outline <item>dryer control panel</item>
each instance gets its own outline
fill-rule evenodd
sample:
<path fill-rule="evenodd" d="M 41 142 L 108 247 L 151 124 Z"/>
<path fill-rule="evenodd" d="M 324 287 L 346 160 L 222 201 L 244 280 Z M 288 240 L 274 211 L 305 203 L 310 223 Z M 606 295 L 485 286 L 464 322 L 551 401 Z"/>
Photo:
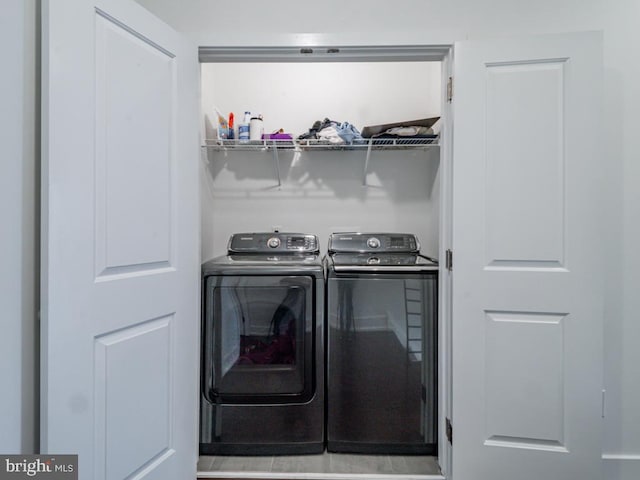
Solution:
<path fill-rule="evenodd" d="M 418 253 L 420 246 L 417 238 L 414 234 L 400 233 L 350 233 L 334 233 L 330 236 L 328 249 L 329 253 L 335 253 L 339 252 L 350 253 L 386 252 L 405 253 Z"/>
<path fill-rule="evenodd" d="M 317 236 L 309 234 L 270 232 L 260 232 L 258 233 L 241 233 L 233 234 L 229 241 L 228 251 L 230 254 L 237 253 L 272 253 L 276 252 L 281 253 L 319 253 L 319 246 Z"/>

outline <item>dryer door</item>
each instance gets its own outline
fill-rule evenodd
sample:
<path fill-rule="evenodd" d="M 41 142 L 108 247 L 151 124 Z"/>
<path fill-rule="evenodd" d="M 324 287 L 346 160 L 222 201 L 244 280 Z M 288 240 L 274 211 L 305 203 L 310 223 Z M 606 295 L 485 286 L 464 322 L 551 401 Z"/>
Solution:
<path fill-rule="evenodd" d="M 307 276 L 211 276 L 206 278 L 205 293 L 205 312 L 203 334 L 203 394 L 211 403 L 287 403 L 308 401 L 313 395 L 313 370 L 314 304 L 313 298 L 314 278 Z"/>

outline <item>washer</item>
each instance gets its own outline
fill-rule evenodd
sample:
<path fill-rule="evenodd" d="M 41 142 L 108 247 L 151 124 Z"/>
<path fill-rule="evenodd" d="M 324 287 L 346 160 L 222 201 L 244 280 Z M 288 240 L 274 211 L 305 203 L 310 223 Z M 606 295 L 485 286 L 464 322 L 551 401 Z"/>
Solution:
<path fill-rule="evenodd" d="M 318 453 L 324 449 L 324 275 L 316 236 L 296 233 L 239 233 L 231 236 L 227 255 L 205 262 L 202 267 L 203 303 L 202 328 L 202 368 L 200 454 L 267 455 Z"/>
<path fill-rule="evenodd" d="M 437 454 L 437 310 L 438 266 L 436 261 L 420 254 L 418 239 L 412 234 L 380 233 L 333 233 L 330 238 L 326 260 L 327 272 L 327 449 L 333 452 L 381 454 Z"/>

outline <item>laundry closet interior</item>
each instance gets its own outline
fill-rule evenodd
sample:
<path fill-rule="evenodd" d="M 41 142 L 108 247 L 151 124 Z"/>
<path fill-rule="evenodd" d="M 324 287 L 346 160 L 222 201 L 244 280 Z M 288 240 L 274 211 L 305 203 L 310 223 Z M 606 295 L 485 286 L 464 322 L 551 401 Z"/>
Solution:
<path fill-rule="evenodd" d="M 412 353 L 407 289 L 382 277 L 353 293 L 351 314 L 356 325 L 378 333 L 392 331 L 407 363 L 394 376 L 408 375 L 412 363 L 422 366 L 421 378 L 425 378 L 425 365 L 431 364 L 433 388 L 418 388 L 418 397 L 433 394 L 434 418 L 429 419 L 421 409 L 416 427 L 423 434 L 433 426 L 431 449 L 379 447 L 369 451 L 327 451 L 326 442 L 322 452 L 307 453 L 276 449 L 214 452 L 201 447 L 198 471 L 201 478 L 225 478 L 243 471 L 248 478 L 278 478 L 278 474 L 330 475 L 377 474 L 410 478 L 440 478 L 441 466 L 449 461 L 446 419 L 450 414 L 450 334 L 448 318 L 450 290 L 446 259 L 450 241 L 450 91 L 449 47 L 396 46 L 390 47 L 200 48 L 201 86 L 201 151 L 200 174 L 201 210 L 201 262 L 226 255 L 232 234 L 262 232 L 286 235 L 282 241 L 299 242 L 302 234 L 318 236 L 319 259 L 327 255 L 329 239 L 336 232 L 386 233 L 388 242 L 400 242 L 400 234 L 414 234 L 419 242 L 415 249 L 438 265 L 431 301 L 434 305 L 432 358 Z M 318 121 L 348 122 L 362 133 L 364 128 L 438 118 L 439 131 L 427 140 L 408 137 L 356 139 L 352 144 L 298 139 Z M 265 134 L 290 133 L 292 140 L 239 141 L 237 127 L 246 113 L 261 117 Z M 337 322 L 329 285 L 313 302 L 326 302 L 323 317 L 314 319 L 328 327 Z M 232 111 L 236 122 L 235 139 L 218 139 L 218 112 L 227 118 Z M 331 374 L 325 362 L 313 366 L 327 376 L 316 394 L 331 398 Z M 374 426 L 396 421 L 372 411 L 361 414 Z M 326 436 L 327 413 L 332 407 L 325 402 L 322 426 Z M 371 358 L 387 354 L 387 346 L 383 351 L 370 350 Z M 320 348 L 328 347 L 327 329 Z M 377 384 L 374 389 L 383 392 L 389 385 Z M 203 303 L 210 292 L 203 286 Z M 391 392 L 401 398 L 407 392 Z M 348 355 L 340 360 L 349 365 Z M 291 428 L 305 428 L 292 422 Z"/>

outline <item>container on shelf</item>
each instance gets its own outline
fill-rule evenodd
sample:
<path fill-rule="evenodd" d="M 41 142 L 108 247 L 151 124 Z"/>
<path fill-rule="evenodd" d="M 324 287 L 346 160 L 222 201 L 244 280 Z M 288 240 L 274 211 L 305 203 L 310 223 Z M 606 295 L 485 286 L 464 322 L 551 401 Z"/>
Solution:
<path fill-rule="evenodd" d="M 250 121 L 250 125 L 249 132 L 251 141 L 261 141 L 264 130 L 263 121 L 261 117 L 252 117 Z"/>

